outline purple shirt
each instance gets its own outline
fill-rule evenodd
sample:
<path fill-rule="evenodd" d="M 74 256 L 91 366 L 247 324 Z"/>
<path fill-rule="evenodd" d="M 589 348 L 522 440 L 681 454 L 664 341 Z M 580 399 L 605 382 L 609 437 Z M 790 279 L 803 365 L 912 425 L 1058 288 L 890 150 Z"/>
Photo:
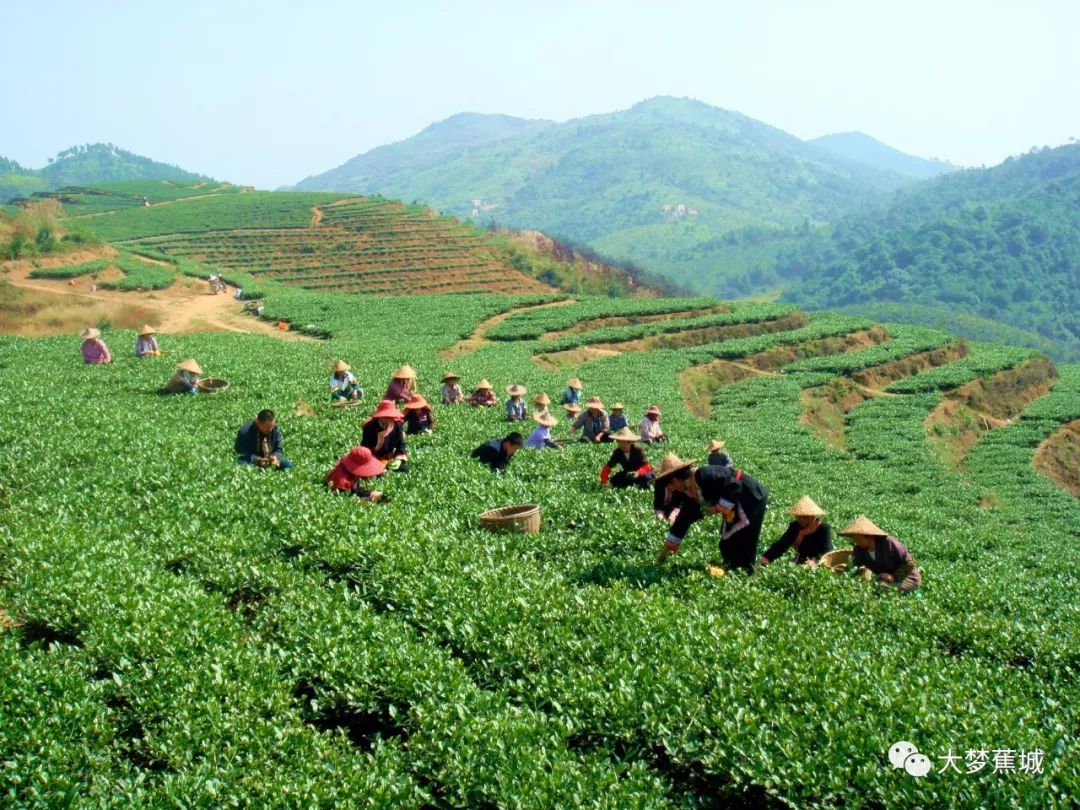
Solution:
<path fill-rule="evenodd" d="M 112 356 L 106 344 L 101 340 L 97 338 L 91 338 L 83 342 L 81 348 L 83 358 L 86 364 L 101 364 L 111 362 Z"/>
<path fill-rule="evenodd" d="M 143 357 L 149 352 L 155 352 L 159 350 L 156 340 L 153 336 L 140 336 L 137 340 L 135 348 L 135 353 L 136 357 Z"/>
<path fill-rule="evenodd" d="M 525 442 L 525 446 L 531 449 L 544 449 L 546 446 L 545 442 L 550 441 L 550 428 L 543 426 L 538 426 L 533 431 Z"/>
<path fill-rule="evenodd" d="M 392 379 L 389 384 L 383 399 L 398 402 L 406 402 L 411 398 L 411 394 L 408 389 L 408 383 L 397 379 Z"/>
<path fill-rule="evenodd" d="M 869 551 L 857 546 L 853 550 L 852 562 L 855 567 L 865 566 L 875 574 L 887 573 L 894 575 L 900 570 L 903 579 L 909 580 L 911 585 L 916 586 L 921 583 L 921 573 L 914 567 L 915 561 L 909 550 L 897 538 L 890 536 L 885 537 L 877 536 L 875 540 L 874 556 L 872 558 Z M 911 568 L 907 572 L 901 569 Z"/>

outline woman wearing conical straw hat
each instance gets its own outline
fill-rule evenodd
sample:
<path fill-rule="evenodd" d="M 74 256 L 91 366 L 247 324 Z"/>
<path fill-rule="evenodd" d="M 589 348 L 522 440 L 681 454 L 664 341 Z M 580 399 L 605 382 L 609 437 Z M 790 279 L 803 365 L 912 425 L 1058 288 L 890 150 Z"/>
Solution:
<path fill-rule="evenodd" d="M 415 394 L 404 407 L 406 431 L 409 435 L 429 434 L 435 430 L 435 418 L 433 410 L 425 398 L 419 394 Z"/>
<path fill-rule="evenodd" d="M 512 422 L 525 420 L 528 416 L 528 410 L 527 403 L 523 400 L 523 396 L 527 393 L 527 389 L 523 386 L 516 384 L 508 386 L 505 390 L 510 397 L 506 404 L 506 408 L 507 420 Z"/>
<path fill-rule="evenodd" d="M 860 515 L 839 533 L 853 540 L 852 564 L 856 570 L 868 578 L 875 576 L 882 588 L 893 588 L 902 593 L 914 592 L 921 584 L 921 574 L 911 553 L 898 539 L 879 528 L 864 515 Z"/>
<path fill-rule="evenodd" d="M 332 490 L 350 493 L 363 500 L 377 502 L 385 500 L 382 491 L 368 489 L 375 479 L 384 474 L 386 466 L 374 457 L 369 448 L 356 446 L 340 459 L 332 470 L 326 475 L 324 482 Z"/>
<path fill-rule="evenodd" d="M 582 432 L 580 440 L 585 442 L 596 443 L 609 441 L 608 436 L 610 429 L 609 419 L 602 402 L 599 398 L 594 396 L 585 403 L 585 410 L 576 416 L 570 427 L 570 433 L 580 429 Z M 568 411 L 572 406 L 566 406 Z"/>
<path fill-rule="evenodd" d="M 580 405 L 581 401 L 583 387 L 581 380 L 575 377 L 569 380 L 560 400 L 560 404 L 565 405 Z"/>
<path fill-rule="evenodd" d="M 382 400 L 389 400 L 395 403 L 407 403 L 411 397 L 417 391 L 416 382 L 417 374 L 413 368 L 407 364 L 401 366 L 393 372 L 385 394 Z"/>
<path fill-rule="evenodd" d="M 616 432 L 624 428 L 628 427 L 628 420 L 625 414 L 624 404 L 620 402 L 616 402 L 611 407 L 609 417 L 609 428 L 612 433 Z"/>
<path fill-rule="evenodd" d="M 112 356 L 110 350 L 102 339 L 100 330 L 93 327 L 87 327 L 80 335 L 82 340 L 81 349 L 82 356 L 86 364 L 107 364 L 112 362 Z"/>
<path fill-rule="evenodd" d="M 682 496 L 679 514 L 667 534 L 657 562 L 663 562 L 669 556 L 678 551 L 689 528 L 708 515 L 722 514 L 724 520 L 719 547 L 720 554 L 726 565 L 752 573 L 757 557 L 757 547 L 767 506 L 768 492 L 764 485 L 741 470 L 714 466 L 695 467 L 691 461 L 684 461 L 669 452 L 655 478 L 667 481 L 666 486 Z"/>
<path fill-rule="evenodd" d="M 494 392 L 492 384 L 487 379 L 482 379 L 475 387 L 472 393 L 468 399 L 468 403 L 474 407 L 493 407 L 498 405 L 499 401 Z"/>
<path fill-rule="evenodd" d="M 135 346 L 135 355 L 137 358 L 150 357 L 156 357 L 161 355 L 155 336 L 157 331 L 150 325 L 144 325 L 140 330 L 138 334 Z"/>
<path fill-rule="evenodd" d="M 533 416 L 538 425 L 525 441 L 525 447 L 532 449 L 560 449 L 559 445 L 551 438 L 550 432 L 551 428 L 558 424 L 558 420 L 545 411 L 541 411 Z"/>
<path fill-rule="evenodd" d="M 721 440 L 712 440 L 706 447 L 707 460 L 706 463 L 711 466 L 716 466 L 731 467 L 733 464 L 731 457 L 725 450 L 725 443 Z"/>
<path fill-rule="evenodd" d="M 383 400 L 372 414 L 362 425 L 362 434 L 360 445 L 369 449 L 376 458 L 386 464 L 391 471 L 408 472 L 408 454 L 403 426 L 405 417 L 391 400 Z"/>
<path fill-rule="evenodd" d="M 331 364 L 332 374 L 329 383 L 332 401 L 347 402 L 363 399 L 364 393 L 351 369 L 351 365 L 340 359 Z"/>
<path fill-rule="evenodd" d="M 653 478 L 653 471 L 644 452 L 636 443 L 640 437 L 625 426 L 609 435 L 618 445 L 601 471 L 600 478 L 601 486 L 611 485 L 617 488 L 624 488 L 632 486 L 647 488 L 651 486 Z M 617 466 L 622 469 L 612 476 L 612 469 Z"/>
<path fill-rule="evenodd" d="M 203 371 L 194 358 L 189 358 L 177 364 L 177 371 L 161 390 L 163 394 L 198 394 L 197 384 Z"/>
<path fill-rule="evenodd" d="M 459 383 L 460 375 L 448 372 L 442 377 L 441 402 L 444 405 L 449 405 L 464 403 L 464 396 Z"/>
<path fill-rule="evenodd" d="M 667 436 L 663 433 L 660 423 L 661 412 L 659 406 L 654 404 L 647 409 L 640 424 L 640 433 L 642 443 L 654 443 L 667 441 Z"/>
<path fill-rule="evenodd" d="M 816 564 L 824 554 L 832 550 L 831 533 L 830 526 L 822 520 L 826 513 L 808 496 L 803 495 L 787 512 L 794 518 L 783 535 L 772 544 L 759 559 L 760 566 L 767 566 L 779 558 L 790 548 L 795 548 L 795 553 L 792 559 L 795 564 Z"/>
<path fill-rule="evenodd" d="M 551 399 L 545 392 L 541 392 L 533 397 L 533 402 L 536 408 L 536 413 L 547 413 L 549 405 L 551 404 Z"/>

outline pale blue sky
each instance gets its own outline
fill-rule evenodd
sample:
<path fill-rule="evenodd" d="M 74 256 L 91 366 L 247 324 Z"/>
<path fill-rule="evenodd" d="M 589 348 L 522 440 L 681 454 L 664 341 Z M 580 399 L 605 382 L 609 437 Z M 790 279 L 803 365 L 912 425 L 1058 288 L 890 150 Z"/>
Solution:
<path fill-rule="evenodd" d="M 432 122 L 464 110 L 560 120 L 623 108 L 654 95 L 686 96 L 747 114 L 804 138 L 858 129 L 907 152 L 966 165 L 992 164 L 1035 145 L 1058 145 L 1080 135 L 1080 0 L 984 0 L 977 2 L 807 0 L 803 2 L 446 2 L 146 2 L 5 0 L 0 7 L 0 66 L 6 79 L 0 122 L 0 154 L 36 168 L 58 151 L 76 143 L 103 141 L 219 178 L 273 188 L 324 171 L 367 149 L 410 136 Z"/>

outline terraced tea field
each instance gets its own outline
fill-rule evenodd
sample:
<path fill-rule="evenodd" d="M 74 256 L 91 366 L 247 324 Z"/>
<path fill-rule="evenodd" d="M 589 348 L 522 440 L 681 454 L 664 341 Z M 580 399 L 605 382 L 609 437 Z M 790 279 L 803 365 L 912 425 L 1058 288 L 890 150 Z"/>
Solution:
<path fill-rule="evenodd" d="M 469 224 L 438 215 L 425 207 L 374 198 L 344 197 L 332 194 L 260 192 L 226 185 L 129 183 L 57 192 L 55 196 L 64 203 L 65 222 L 87 227 L 104 240 L 157 259 L 182 259 L 199 262 L 242 279 L 254 279 L 257 286 L 269 280 L 319 291 L 348 291 L 369 294 L 495 293 L 522 294 L 552 291 L 551 286 L 520 270 L 512 261 L 522 255 Z"/>
<path fill-rule="evenodd" d="M 1068 807 L 1080 793 L 1080 606 L 1080 505 L 1031 466 L 1038 448 L 1080 416 L 1080 366 L 1058 367 L 1013 348 L 961 343 L 943 332 L 769 305 L 699 299 L 628 300 L 581 297 L 551 307 L 553 295 L 363 296 L 301 289 L 289 275 L 314 278 L 266 256 L 244 267 L 266 276 L 266 318 L 314 325 L 325 341 L 281 342 L 270 336 L 162 334 L 167 360 L 127 358 L 132 332 L 106 332 L 119 360 L 109 367 L 84 367 L 74 338 L 0 339 L 0 534 L 0 658 L 3 662 L 0 795 L 9 806 L 783 807 Z M 824 506 L 834 527 L 864 512 L 910 546 L 926 578 L 919 595 L 899 599 L 849 578 L 778 562 L 751 576 L 707 576 L 719 528 L 703 521 L 664 567 L 653 563 L 664 533 L 645 493 L 600 489 L 597 476 L 611 449 L 573 442 L 560 451 L 521 451 L 501 476 L 467 458 L 472 447 L 507 430 L 501 411 L 439 407 L 437 432 L 410 442 L 411 472 L 384 481 L 391 502 L 373 506 L 324 491 L 321 478 L 358 437 L 362 412 L 329 408 L 324 386 L 329 360 L 347 358 L 374 400 L 397 365 L 411 363 L 431 400 L 445 371 L 558 396 L 568 376 L 581 377 L 587 394 L 624 402 L 633 421 L 659 403 L 671 446 L 648 452 L 701 459 L 708 439 L 724 438 L 736 463 L 771 489 L 764 536 L 772 540 L 787 524 L 784 508 L 805 493 Z M 235 428 L 264 406 L 278 412 L 293 470 L 280 474 L 237 468 L 231 452 Z M 191 356 L 233 386 L 208 397 L 162 398 L 154 393 L 179 357 Z M 532 536 L 485 533 L 475 516 L 493 505 L 540 503 L 543 530 Z M 380 208 L 349 202 L 295 227 L 297 233 L 340 227 L 360 245 Z M 202 259 L 239 249 L 189 237 L 140 234 L 136 241 Z M 913 742 L 935 767 L 921 780 L 889 766 L 887 751 L 900 739 Z M 938 411 L 945 402 L 980 424 L 975 436 L 950 441 L 968 422 Z M 64 397 L 43 396 L 42 368 L 64 380 Z M 552 354 L 599 348 L 609 352 L 545 362 Z"/>

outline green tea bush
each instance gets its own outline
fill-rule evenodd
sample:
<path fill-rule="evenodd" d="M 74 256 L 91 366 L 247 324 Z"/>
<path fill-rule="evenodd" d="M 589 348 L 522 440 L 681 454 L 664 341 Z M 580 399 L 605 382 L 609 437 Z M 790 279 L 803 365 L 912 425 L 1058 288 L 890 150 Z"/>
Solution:
<path fill-rule="evenodd" d="M 753 577 L 708 577 L 703 565 L 716 557 L 719 526 L 707 520 L 694 528 L 680 554 L 660 568 L 653 563 L 663 535 L 647 493 L 600 490 L 596 479 L 611 448 L 572 443 L 560 451 L 522 452 L 497 476 L 467 456 L 474 446 L 509 430 L 500 411 L 437 407 L 437 432 L 410 441 L 411 471 L 379 482 L 392 501 L 376 506 L 325 491 L 321 477 L 358 438 L 363 412 L 328 407 L 326 362 L 344 356 L 375 399 L 395 366 L 408 361 L 430 400 L 444 371 L 557 394 L 566 380 L 531 363 L 540 341 L 499 342 L 447 361 L 438 353 L 485 319 L 526 302 L 497 296 L 364 297 L 289 290 L 268 295 L 267 312 L 333 336 L 327 341 L 284 342 L 254 334 L 158 335 L 170 356 L 193 356 L 232 387 L 214 396 L 163 398 L 153 393 L 172 372 L 171 361 L 119 357 L 109 366 L 85 367 L 75 338 L 0 338 L 0 604 L 24 625 L 0 630 L 3 722 L 0 729 L 0 797 L 10 806 L 398 806 L 403 807 L 1066 806 L 1080 790 L 1077 630 L 1080 553 L 1070 533 L 1080 522 L 1076 501 L 1026 469 L 1032 450 L 997 438 L 1019 438 L 1024 424 L 1068 419 L 1080 376 L 1067 366 L 1045 405 L 1034 403 L 1016 425 L 988 433 L 959 473 L 944 468 L 925 444 L 922 422 L 939 393 L 883 397 L 858 406 L 848 419 L 852 453 L 832 449 L 800 422 L 802 390 L 828 372 L 817 369 L 747 379 L 717 391 L 712 419 L 697 420 L 681 404 L 678 375 L 725 345 L 621 354 L 575 368 L 588 393 L 624 401 L 633 420 L 656 401 L 671 442 L 647 452 L 655 465 L 668 450 L 700 461 L 709 438 L 724 438 L 737 464 L 771 489 L 763 542 L 787 526 L 786 506 L 805 493 L 825 507 L 835 528 L 863 511 L 910 546 L 926 578 L 920 595 L 901 599 L 839 576 L 778 561 Z M 235 429 L 264 406 L 277 411 L 294 470 L 271 474 L 236 466 L 231 452 Z M 1042 773 L 938 773 L 940 756 L 980 748 L 1041 749 L 1046 757 Z M 535 536 L 483 532 L 475 516 L 493 505 L 540 503 L 543 526 Z M 864 321 L 820 315 L 806 329 L 731 342 L 742 352 L 864 328 Z M 935 772 L 921 780 L 891 769 L 885 753 L 902 738 L 934 757 Z M 64 377 L 65 398 L 41 397 L 41 368 Z M 105 340 L 126 346 L 134 334 L 112 331 Z M 980 506 L 992 485 L 1001 505 Z M 908 352 L 920 342 L 899 330 Z"/>
<path fill-rule="evenodd" d="M 73 265 L 45 268 L 36 268 L 30 271 L 29 278 L 38 278 L 60 280 L 71 279 L 86 275 L 92 275 L 98 273 L 107 268 L 110 264 L 109 259 L 97 259 Z"/>

